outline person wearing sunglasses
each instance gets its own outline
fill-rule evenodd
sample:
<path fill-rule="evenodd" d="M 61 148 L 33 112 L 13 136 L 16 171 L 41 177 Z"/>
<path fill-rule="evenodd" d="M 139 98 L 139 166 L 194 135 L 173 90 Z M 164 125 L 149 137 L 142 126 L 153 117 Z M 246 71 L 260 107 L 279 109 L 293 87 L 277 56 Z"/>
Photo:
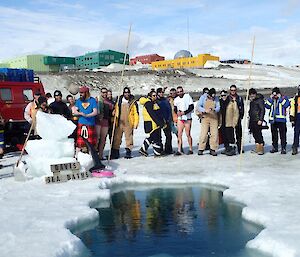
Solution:
<path fill-rule="evenodd" d="M 141 97 L 139 101 L 143 108 L 144 127 L 145 133 L 149 135 L 144 141 L 142 146 L 139 151 L 140 154 L 147 157 L 148 153 L 147 151 L 151 143 L 153 148 L 155 158 L 156 157 L 161 157 L 163 154 L 163 148 L 161 136 L 161 129 L 166 128 L 166 123 L 163 117 L 163 115 L 159 105 L 157 103 L 157 95 L 155 90 L 151 90 L 148 94 L 148 97 Z"/>
<path fill-rule="evenodd" d="M 109 128 L 109 121 L 111 118 L 111 111 L 113 110 L 114 106 L 108 99 L 107 95 L 108 91 L 107 88 L 103 87 L 100 91 L 100 95 L 98 97 L 98 114 L 96 118 L 96 129 L 97 137 L 99 158 L 103 161 L 103 153 Z"/>
<path fill-rule="evenodd" d="M 222 144 L 223 142 L 225 149 L 229 146 L 229 145 L 226 138 L 225 125 L 225 103 L 228 95 L 226 90 L 222 90 L 220 94 L 219 100 L 220 104 L 219 121 L 219 130 L 220 138 L 219 143 Z"/>
<path fill-rule="evenodd" d="M 187 154 L 193 154 L 192 143 L 191 130 L 192 120 L 192 116 L 191 116 L 194 109 L 194 105 L 192 97 L 188 94 L 186 94 L 181 86 L 177 86 L 177 96 L 174 101 L 174 110 L 177 114 L 178 118 L 177 129 L 178 127 L 178 149 L 175 155 L 179 156 L 183 154 L 183 146 L 182 142 L 183 130 L 185 130 L 186 135 L 188 139 L 189 149 L 189 150 Z"/>
<path fill-rule="evenodd" d="M 224 118 L 225 132 L 225 136 L 226 146 L 224 143 L 225 149 L 222 153 L 228 155 L 226 156 L 231 156 L 236 154 L 236 150 L 235 143 L 239 154 L 241 151 L 242 129 L 242 120 L 244 116 L 244 102 L 242 97 L 237 94 L 237 89 L 236 85 L 230 85 L 230 92 L 224 103 L 222 107 L 222 111 Z"/>
<path fill-rule="evenodd" d="M 114 110 L 113 114 L 115 115 L 114 121 L 115 130 L 114 132 L 113 145 L 111 153 L 111 159 L 118 159 L 120 155 L 119 151 L 122 141 L 123 134 L 125 134 L 125 140 L 126 144 L 125 149 L 126 151 L 125 158 L 129 159 L 132 158 L 131 153 L 133 146 L 133 133 L 134 129 L 137 129 L 139 122 L 138 104 L 133 95 L 132 96 L 129 87 L 124 87 L 123 94 L 119 97 Z"/>

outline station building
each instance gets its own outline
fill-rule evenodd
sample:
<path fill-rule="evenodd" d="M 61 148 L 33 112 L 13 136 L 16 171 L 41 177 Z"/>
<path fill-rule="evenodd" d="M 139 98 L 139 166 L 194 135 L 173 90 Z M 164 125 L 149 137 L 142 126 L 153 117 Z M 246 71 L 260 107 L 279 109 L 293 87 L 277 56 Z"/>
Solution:
<path fill-rule="evenodd" d="M 165 60 L 165 57 L 161 56 L 157 54 L 150 54 L 148 55 L 143 55 L 134 57 L 136 58 L 131 58 L 130 61 L 130 65 L 134 65 L 138 62 L 139 62 L 143 64 L 151 64 L 153 62 L 157 61 L 161 61 Z"/>

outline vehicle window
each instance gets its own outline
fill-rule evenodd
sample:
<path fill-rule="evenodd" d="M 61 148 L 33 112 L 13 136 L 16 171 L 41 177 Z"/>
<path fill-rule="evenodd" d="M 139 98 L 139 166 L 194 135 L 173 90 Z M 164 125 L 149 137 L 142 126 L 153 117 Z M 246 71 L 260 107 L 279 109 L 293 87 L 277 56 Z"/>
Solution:
<path fill-rule="evenodd" d="M 11 89 L 7 88 L 1 88 L 0 91 L 0 96 L 1 100 L 6 101 L 12 101 L 12 96 Z"/>
<path fill-rule="evenodd" d="M 27 101 L 32 101 L 33 99 L 33 93 L 31 89 L 24 89 L 23 92 L 24 100 Z"/>

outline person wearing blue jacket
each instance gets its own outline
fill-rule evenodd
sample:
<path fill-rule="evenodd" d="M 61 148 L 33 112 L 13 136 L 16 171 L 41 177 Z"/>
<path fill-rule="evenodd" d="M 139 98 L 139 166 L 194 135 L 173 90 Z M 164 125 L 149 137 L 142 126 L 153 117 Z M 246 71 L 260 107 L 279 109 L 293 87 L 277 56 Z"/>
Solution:
<path fill-rule="evenodd" d="M 201 122 L 201 131 L 199 141 L 198 155 L 203 155 L 204 150 L 205 150 L 208 139 L 208 131 L 210 131 L 209 146 L 210 144 L 210 155 L 217 156 L 217 150 L 219 146 L 218 127 L 219 122 L 218 119 L 218 114 L 220 110 L 220 104 L 219 99 L 216 95 L 216 90 L 213 88 L 211 88 L 208 93 L 203 94 L 200 98 L 197 104 L 196 110 L 201 116 L 202 121 Z"/>
<path fill-rule="evenodd" d="M 171 106 L 167 98 L 164 97 L 164 89 L 162 88 L 158 88 L 156 92 L 157 94 L 157 102 L 160 108 L 162 116 L 166 123 L 166 125 L 164 129 L 163 130 L 166 138 L 164 150 L 164 154 L 168 155 L 169 154 L 173 154 L 172 141 L 172 111 Z"/>
<path fill-rule="evenodd" d="M 270 152 L 273 153 L 278 152 L 278 131 L 280 135 L 281 145 L 281 154 L 286 154 L 286 149 L 287 141 L 286 137 L 287 131 L 286 122 L 287 122 L 286 118 L 287 108 L 290 107 L 290 102 L 286 96 L 282 96 L 279 87 L 274 87 L 276 88 L 273 88 L 271 96 L 266 100 L 265 104 L 265 108 L 270 110 L 269 113 L 269 121 L 271 125 L 272 141 L 272 143 L 273 147 Z"/>

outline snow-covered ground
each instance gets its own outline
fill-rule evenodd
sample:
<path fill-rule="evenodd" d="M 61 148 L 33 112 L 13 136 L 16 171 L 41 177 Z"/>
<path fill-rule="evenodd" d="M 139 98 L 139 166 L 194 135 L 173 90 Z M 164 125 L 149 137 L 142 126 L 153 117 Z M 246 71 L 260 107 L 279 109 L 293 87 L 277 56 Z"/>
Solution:
<path fill-rule="evenodd" d="M 250 153 L 253 143 L 249 143 L 249 135 L 245 135 L 245 155 L 229 157 L 221 155 L 214 157 L 207 154 L 199 157 L 196 153 L 196 147 L 199 136 L 200 128 L 198 119 L 194 116 L 192 131 L 195 149 L 194 155 L 176 157 L 170 156 L 162 158 L 147 157 L 139 157 L 138 150 L 145 136 L 143 130 L 142 121 L 134 136 L 134 158 L 130 160 L 122 159 L 111 161 L 110 165 L 115 169 L 117 176 L 112 179 L 103 179 L 93 178 L 82 181 L 70 181 L 66 183 L 46 185 L 43 178 L 38 178 L 25 182 L 16 182 L 13 177 L 0 179 L 0 232 L 0 257 L 25 257 L 84 256 L 85 248 L 82 242 L 69 231 L 84 230 L 92 227 L 97 223 L 98 217 L 97 211 L 93 207 L 107 205 L 110 195 L 110 187 L 115 186 L 123 186 L 135 184 L 151 185 L 160 184 L 190 184 L 201 183 L 226 187 L 223 197 L 246 204 L 242 214 L 244 218 L 264 226 L 264 230 L 253 240 L 247 243 L 247 247 L 254 248 L 277 257 L 300 257 L 300 193 L 299 186 L 300 182 L 299 155 L 292 156 L 290 150 L 293 132 L 291 127 L 288 128 L 288 155 L 268 153 L 271 144 L 270 131 L 264 131 L 267 154 L 260 156 Z M 14 164 L 17 157 L 6 156 L 0 163 L 6 165 Z M 12 173 L 12 165 L 0 170 L 0 175 Z M 121 152 L 124 156 L 124 147 Z"/>
<path fill-rule="evenodd" d="M 111 65 L 111 67 L 103 68 L 106 72 L 85 72 L 54 74 L 50 75 L 41 74 L 40 76 L 46 91 L 52 93 L 57 89 L 62 90 L 64 96 L 68 95 L 68 90 L 70 83 L 75 83 L 78 85 L 88 85 L 92 90 L 93 94 L 99 94 L 100 87 L 106 87 L 113 90 L 114 95 L 117 95 L 120 90 L 120 87 L 129 86 L 135 94 L 147 94 L 151 88 L 166 87 L 170 88 L 179 86 L 183 86 L 187 92 L 202 92 L 204 87 L 213 87 L 219 90 L 228 89 L 230 85 L 235 84 L 241 89 L 249 86 L 248 78 L 250 65 L 230 64 L 233 68 L 229 68 L 193 69 L 189 69 L 185 72 L 181 71 L 133 71 L 133 68 L 124 74 L 122 83 L 121 78 L 120 65 Z M 282 67 L 262 65 L 253 65 L 251 80 L 251 86 L 257 88 L 272 88 L 276 86 L 281 88 L 288 87 L 296 87 L 300 82 L 300 69 L 293 67 Z"/>

